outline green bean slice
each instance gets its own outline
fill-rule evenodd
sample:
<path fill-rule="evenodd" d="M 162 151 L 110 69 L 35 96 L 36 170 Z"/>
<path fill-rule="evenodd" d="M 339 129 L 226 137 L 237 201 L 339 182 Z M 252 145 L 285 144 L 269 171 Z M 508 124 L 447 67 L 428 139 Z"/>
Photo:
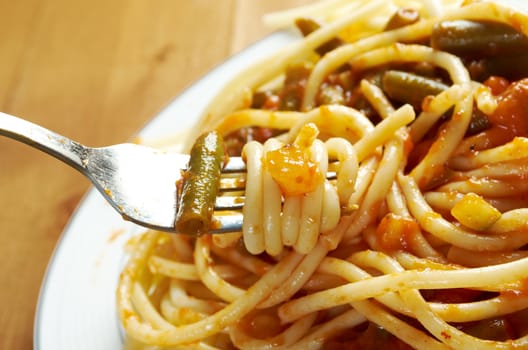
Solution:
<path fill-rule="evenodd" d="M 442 83 L 432 79 L 426 78 L 422 76 L 402 71 L 392 70 L 388 70 L 383 74 L 382 81 L 382 87 L 386 94 L 393 100 L 403 103 L 408 103 L 412 105 L 417 109 L 421 108 L 422 101 L 427 96 L 436 95 L 448 88 L 448 86 Z"/>
<path fill-rule="evenodd" d="M 322 26 L 317 22 L 310 18 L 298 18 L 295 22 L 296 26 L 303 35 L 306 36 L 315 31 L 319 29 Z M 333 38 L 314 49 L 321 56 L 322 56 L 340 46 L 344 43 L 341 39 L 337 38 Z"/>
<path fill-rule="evenodd" d="M 432 32 L 430 40 L 430 45 L 435 49 L 449 52 L 457 55 L 479 57 L 503 55 L 526 52 L 528 49 L 528 37 L 506 24 L 495 22 L 484 22 L 464 20 L 454 20 L 441 22 L 435 25 Z"/>
<path fill-rule="evenodd" d="M 389 70 L 384 73 L 382 79 L 382 86 L 384 91 L 392 99 L 402 103 L 409 103 L 420 110 L 424 98 L 431 95 L 436 95 L 447 89 L 447 85 L 432 79 L 406 72 L 393 70 Z M 488 128 L 489 126 L 489 121 L 486 115 L 478 109 L 474 108 L 471 120 L 467 130 L 467 135 L 474 135 Z"/>
<path fill-rule="evenodd" d="M 225 151 L 222 137 L 217 132 L 213 131 L 202 134 L 196 141 L 191 150 L 188 168 L 183 175 L 175 224 L 177 232 L 193 235 L 200 235 L 208 232 L 211 226 L 214 207 L 220 184 L 220 178 L 222 169 L 225 163 Z"/>

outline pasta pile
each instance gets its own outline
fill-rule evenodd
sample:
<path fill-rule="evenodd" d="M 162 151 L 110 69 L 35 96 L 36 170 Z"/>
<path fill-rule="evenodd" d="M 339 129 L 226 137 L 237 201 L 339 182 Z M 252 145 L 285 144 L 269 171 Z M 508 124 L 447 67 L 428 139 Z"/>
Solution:
<path fill-rule="evenodd" d="M 496 2 L 440 0 L 329 0 L 264 18 L 270 24 L 281 26 L 293 19 L 305 37 L 258 63 L 230 82 L 210 106 L 200 124 L 223 135 L 230 155 L 242 155 L 247 165 L 243 231 L 194 237 L 150 231 L 135 238 L 130 247 L 130 258 L 121 275 L 117 297 L 120 318 L 130 343 L 144 349 L 382 349 L 511 349 L 528 347 L 528 85 L 528 15 Z"/>

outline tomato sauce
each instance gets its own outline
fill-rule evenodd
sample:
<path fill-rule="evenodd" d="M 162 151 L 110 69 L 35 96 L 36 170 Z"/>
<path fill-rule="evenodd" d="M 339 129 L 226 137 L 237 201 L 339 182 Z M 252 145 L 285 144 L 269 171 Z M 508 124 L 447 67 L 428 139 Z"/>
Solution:
<path fill-rule="evenodd" d="M 489 141 L 488 147 L 495 147 L 510 141 L 515 137 L 528 137 L 528 78 L 512 83 L 504 90 L 504 82 L 500 78 L 492 79 L 490 78 L 487 83 L 494 93 L 503 90 L 498 96 L 498 105 L 494 112 L 488 117 L 492 127 L 486 131 Z"/>
<path fill-rule="evenodd" d="M 417 222 L 410 218 L 401 217 L 391 213 L 387 215 L 383 218 L 376 231 L 376 239 L 382 251 L 389 253 L 400 251 L 410 251 L 412 248 L 412 243 L 417 232 L 419 232 L 420 228 Z"/>

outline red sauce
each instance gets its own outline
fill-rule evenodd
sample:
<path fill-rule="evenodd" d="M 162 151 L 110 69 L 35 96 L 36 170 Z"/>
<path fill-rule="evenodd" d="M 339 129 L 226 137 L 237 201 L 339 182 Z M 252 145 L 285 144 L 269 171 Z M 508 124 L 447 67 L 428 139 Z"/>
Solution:
<path fill-rule="evenodd" d="M 443 337 L 447 340 L 448 340 L 452 337 L 451 336 L 447 331 L 442 331 L 441 333 L 442 337 Z"/>
<path fill-rule="evenodd" d="M 281 321 L 276 312 L 276 308 L 256 310 L 250 313 L 240 320 L 239 325 L 245 333 L 254 338 L 261 339 L 271 338 L 283 332 L 285 327 L 281 325 Z M 275 345 L 281 345 L 280 343 Z"/>
<path fill-rule="evenodd" d="M 489 77 L 483 84 L 490 88 L 493 95 L 499 95 L 505 91 L 511 83 L 506 79 L 501 77 L 494 76 Z"/>
<path fill-rule="evenodd" d="M 508 142 L 517 136 L 524 137 L 528 136 L 528 79 L 524 79 L 513 83 L 499 95 L 499 101 L 496 110 L 488 117 L 492 127 L 486 131 L 489 141 L 488 147 L 494 147 Z M 499 92 L 502 87 L 502 82 L 499 87 L 491 87 Z"/>
<path fill-rule="evenodd" d="M 381 250 L 388 253 L 402 250 L 409 251 L 411 248 L 412 243 L 416 234 L 420 229 L 418 223 L 412 219 L 403 217 L 390 213 L 383 218 L 376 231 L 376 237 Z"/>
<path fill-rule="evenodd" d="M 511 141 L 516 137 L 528 137 L 528 78 L 510 84 L 508 80 L 500 77 L 490 77 L 485 83 L 497 97 L 498 101 L 497 107 L 493 113 L 487 117 L 491 126 L 486 130 L 472 137 L 475 142 L 471 148 L 476 151 L 496 147 Z M 406 169 L 408 171 L 415 167 L 425 156 L 430 150 L 434 143 L 434 138 L 426 138 L 414 146 L 410 154 Z M 420 184 L 421 189 L 426 186 L 430 189 L 432 183 L 438 184 L 438 181 L 427 181 L 427 184 Z M 435 169 L 439 172 L 432 177 L 437 177 L 442 174 L 443 169 Z M 437 139 L 446 136 L 442 134 L 443 130 L 438 131 Z"/>
<path fill-rule="evenodd" d="M 425 157 L 434 141 L 433 139 L 425 139 L 413 145 L 412 149 L 410 151 L 406 166 L 407 170 L 414 169 L 421 160 Z"/>
<path fill-rule="evenodd" d="M 471 302 L 477 300 L 482 294 L 482 292 L 477 290 L 458 288 L 453 289 L 428 290 L 426 291 L 421 291 L 427 301 L 433 302 L 449 304 L 453 304 Z"/>

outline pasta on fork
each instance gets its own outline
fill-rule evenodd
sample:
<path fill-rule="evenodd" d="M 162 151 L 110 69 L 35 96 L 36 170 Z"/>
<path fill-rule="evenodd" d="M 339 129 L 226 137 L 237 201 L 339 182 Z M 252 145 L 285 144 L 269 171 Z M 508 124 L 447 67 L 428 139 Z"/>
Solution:
<path fill-rule="evenodd" d="M 248 165 L 242 231 L 219 235 L 203 233 L 197 237 L 151 231 L 134 238 L 128 262 L 121 275 L 117 293 L 119 316 L 130 342 L 147 349 L 382 349 L 505 349 L 528 348 L 528 38 L 528 14 L 494 1 L 422 0 L 329 0 L 265 17 L 266 22 L 280 26 L 294 22 L 304 37 L 250 67 L 232 80 L 209 106 L 188 146 L 205 130 L 221 134 L 228 155 L 241 155 Z M 337 179 L 327 180 L 327 171 L 336 171 Z"/>

